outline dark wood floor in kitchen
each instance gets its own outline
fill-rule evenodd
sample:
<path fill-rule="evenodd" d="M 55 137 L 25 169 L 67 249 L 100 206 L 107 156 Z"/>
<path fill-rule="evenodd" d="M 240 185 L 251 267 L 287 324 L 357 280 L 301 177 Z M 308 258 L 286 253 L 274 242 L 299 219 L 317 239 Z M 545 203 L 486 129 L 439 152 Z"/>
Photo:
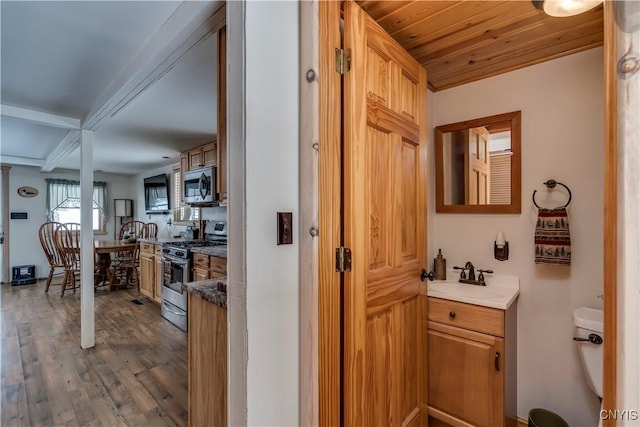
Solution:
<path fill-rule="evenodd" d="M 1 426 L 132 426 L 136 425 L 159 426 L 183 426 L 187 424 L 187 335 L 161 317 L 159 305 L 153 303 L 132 290 L 97 290 L 95 298 L 96 347 L 86 350 L 80 349 L 80 293 L 65 293 L 64 298 L 60 298 L 60 286 L 52 286 L 48 294 L 44 294 L 44 283 L 14 287 L 3 283 L 0 294 L 1 348 Z M 133 298 L 142 301 L 142 306 L 132 303 Z"/>

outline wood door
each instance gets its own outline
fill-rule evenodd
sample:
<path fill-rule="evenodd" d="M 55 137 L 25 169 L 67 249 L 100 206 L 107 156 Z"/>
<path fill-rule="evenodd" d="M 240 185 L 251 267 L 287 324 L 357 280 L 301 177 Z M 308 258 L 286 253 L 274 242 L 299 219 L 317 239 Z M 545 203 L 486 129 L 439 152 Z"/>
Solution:
<path fill-rule="evenodd" d="M 489 133 L 485 127 L 476 127 L 468 130 L 467 141 L 468 139 L 467 150 L 465 154 L 466 174 L 466 205 L 484 205 L 489 204 L 490 198 L 490 173 L 489 150 Z"/>
<path fill-rule="evenodd" d="M 189 170 L 192 170 L 197 169 L 203 166 L 202 149 L 202 147 L 199 147 L 188 151 L 188 154 Z"/>
<path fill-rule="evenodd" d="M 202 161 L 204 166 L 215 166 L 217 163 L 217 148 L 216 143 L 210 143 L 202 146 Z"/>
<path fill-rule="evenodd" d="M 227 333 L 227 310 L 193 295 L 189 295 L 188 300 L 189 311 L 188 322 L 188 361 L 188 423 L 189 427 L 212 426 L 227 426 L 227 383 L 228 373 L 227 348 L 228 344 Z"/>
<path fill-rule="evenodd" d="M 344 75 L 344 245 L 352 250 L 352 270 L 344 274 L 344 330 L 343 423 L 347 426 L 425 426 L 427 421 L 427 356 L 426 349 L 427 319 L 426 285 L 420 281 L 420 270 L 426 266 L 427 175 L 426 140 L 426 71 L 354 2 L 346 2 L 345 7 L 345 49 L 351 53 L 351 70 Z"/>
<path fill-rule="evenodd" d="M 209 278 L 209 271 L 207 267 L 207 269 L 199 267 L 196 267 L 193 269 L 194 281 L 199 281 L 208 280 Z"/>
<path fill-rule="evenodd" d="M 453 419 L 481 427 L 499 427 L 504 425 L 504 395 L 504 339 L 493 336 L 437 323 L 431 323 L 428 336 L 429 344 L 428 358 L 429 378 L 429 397 L 430 416 L 452 424 Z"/>
<path fill-rule="evenodd" d="M 140 257 L 140 292 L 149 298 L 153 299 L 154 293 L 155 260 L 153 256 L 149 256 L 141 254 Z"/>

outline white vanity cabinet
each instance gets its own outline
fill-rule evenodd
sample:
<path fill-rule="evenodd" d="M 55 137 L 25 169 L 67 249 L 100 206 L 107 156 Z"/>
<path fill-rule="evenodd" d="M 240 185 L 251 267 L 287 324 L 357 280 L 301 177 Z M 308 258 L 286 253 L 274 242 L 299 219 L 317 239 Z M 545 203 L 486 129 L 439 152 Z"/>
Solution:
<path fill-rule="evenodd" d="M 439 298 L 429 297 L 428 310 L 428 393 L 430 426 L 468 426 L 499 427 L 516 425 L 516 336 L 517 316 L 515 302 L 506 309 L 494 308 Z"/>

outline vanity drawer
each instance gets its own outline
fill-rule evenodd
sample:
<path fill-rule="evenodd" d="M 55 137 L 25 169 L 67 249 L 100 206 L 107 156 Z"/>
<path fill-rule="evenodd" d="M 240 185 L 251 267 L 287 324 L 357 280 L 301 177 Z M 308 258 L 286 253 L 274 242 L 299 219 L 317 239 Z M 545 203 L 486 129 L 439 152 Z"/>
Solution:
<path fill-rule="evenodd" d="M 504 315 L 502 310 L 430 297 L 428 298 L 428 320 L 489 334 L 495 336 L 504 337 Z"/>
<path fill-rule="evenodd" d="M 194 256 L 194 266 L 202 267 L 203 268 L 208 269 L 209 267 L 209 256 L 204 254 L 199 253 L 195 253 Z"/>

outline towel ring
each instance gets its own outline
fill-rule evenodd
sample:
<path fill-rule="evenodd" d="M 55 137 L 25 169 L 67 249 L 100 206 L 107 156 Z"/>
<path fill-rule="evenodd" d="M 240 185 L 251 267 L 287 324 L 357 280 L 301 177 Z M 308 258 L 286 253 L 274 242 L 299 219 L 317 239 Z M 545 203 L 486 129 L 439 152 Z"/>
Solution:
<path fill-rule="evenodd" d="M 569 197 L 567 203 L 563 206 L 561 207 L 566 208 L 570 203 L 572 198 L 572 194 L 570 189 L 569 188 L 569 187 L 564 184 L 553 179 L 549 179 L 548 181 L 542 183 L 547 187 L 547 188 L 552 189 L 556 187 L 556 185 L 560 185 L 564 187 L 565 187 L 568 192 Z M 535 206 L 540 209 L 541 208 L 537 203 L 535 199 L 535 197 L 537 190 L 533 191 L 532 199 Z"/>

